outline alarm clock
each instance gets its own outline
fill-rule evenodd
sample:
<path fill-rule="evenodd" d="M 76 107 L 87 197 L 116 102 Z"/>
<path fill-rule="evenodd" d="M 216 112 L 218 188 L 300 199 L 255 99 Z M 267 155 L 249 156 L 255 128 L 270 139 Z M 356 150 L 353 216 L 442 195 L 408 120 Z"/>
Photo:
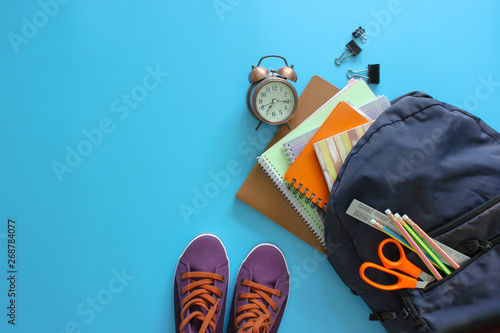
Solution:
<path fill-rule="evenodd" d="M 264 123 L 275 125 L 285 124 L 291 129 L 288 123 L 289 119 L 294 115 L 297 107 L 298 98 L 296 90 L 290 81 L 297 82 L 297 75 L 291 64 L 289 67 L 285 58 L 277 55 L 269 55 L 261 58 L 256 66 L 252 65 L 252 69 L 248 77 L 250 84 L 247 94 L 247 105 L 250 112 L 259 122 L 256 130 Z M 285 66 L 279 68 L 278 70 L 268 69 L 260 65 L 263 59 L 272 57 L 279 58 L 285 62 Z"/>

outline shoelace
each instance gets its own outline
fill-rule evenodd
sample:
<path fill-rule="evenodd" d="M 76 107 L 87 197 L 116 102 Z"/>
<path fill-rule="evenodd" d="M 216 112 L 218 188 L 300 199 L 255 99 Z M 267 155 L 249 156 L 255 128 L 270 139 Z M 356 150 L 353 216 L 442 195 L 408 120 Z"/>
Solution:
<path fill-rule="evenodd" d="M 237 311 L 236 325 L 238 329 L 238 333 L 268 333 L 270 326 L 273 323 L 272 316 L 277 311 L 278 307 L 271 297 L 272 295 L 280 297 L 282 296 L 282 292 L 259 284 L 254 282 L 242 279 L 240 285 L 251 287 L 251 292 L 238 295 L 238 300 L 245 299 L 249 299 L 250 303 L 239 307 Z M 268 310 L 268 306 L 264 305 L 261 300 L 263 300 L 273 309 L 273 314 Z M 246 321 L 240 328 L 239 325 L 244 321 Z"/>
<path fill-rule="evenodd" d="M 197 320 L 201 323 L 200 333 L 205 333 L 210 325 L 214 333 L 216 328 L 215 324 L 218 312 L 219 312 L 219 301 L 222 295 L 222 291 L 213 285 L 216 280 L 224 284 L 224 277 L 221 275 L 213 273 L 201 272 L 186 272 L 181 277 L 182 280 L 191 279 L 193 281 L 182 289 L 182 294 L 183 296 L 190 292 L 182 301 L 181 305 L 182 309 L 181 314 L 181 323 L 179 329 L 181 333 L 184 333 L 183 329 L 192 321 Z M 188 309 L 195 309 L 186 318 L 185 316 Z M 218 301 L 213 297 L 214 293 L 219 299 Z M 206 314 L 199 310 L 200 308 L 205 310 Z"/>

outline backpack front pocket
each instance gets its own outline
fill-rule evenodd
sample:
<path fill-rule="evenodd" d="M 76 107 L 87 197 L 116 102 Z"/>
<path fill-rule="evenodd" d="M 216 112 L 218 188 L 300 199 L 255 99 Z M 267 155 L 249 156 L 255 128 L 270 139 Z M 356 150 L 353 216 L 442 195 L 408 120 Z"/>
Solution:
<path fill-rule="evenodd" d="M 476 330 L 481 323 L 487 324 L 489 317 L 500 315 L 500 196 L 492 199 L 429 233 L 439 241 L 471 257 L 472 258 L 441 280 L 432 283 L 424 289 L 407 290 L 403 296 L 408 296 L 414 306 L 415 314 L 426 322 L 431 330 L 446 331 L 473 323 Z"/>
<path fill-rule="evenodd" d="M 443 279 L 434 283 L 422 290 L 409 290 L 408 293 L 415 308 L 419 314 L 433 330 L 442 330 L 459 325 L 464 325 L 483 317 L 487 319 L 491 314 L 500 313 L 500 261 L 500 235 L 490 240 L 492 245 L 490 249 L 475 256 L 467 263 Z"/>

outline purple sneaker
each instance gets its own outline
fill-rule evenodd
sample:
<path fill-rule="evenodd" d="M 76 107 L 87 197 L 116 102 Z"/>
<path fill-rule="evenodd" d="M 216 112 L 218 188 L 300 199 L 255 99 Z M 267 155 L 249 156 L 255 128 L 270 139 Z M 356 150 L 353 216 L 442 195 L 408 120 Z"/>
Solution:
<path fill-rule="evenodd" d="M 279 248 L 271 244 L 264 243 L 258 245 L 252 249 L 245 259 L 240 268 L 236 283 L 227 333 L 258 332 L 273 333 L 277 333 L 288 300 L 290 280 L 287 264 L 284 256 Z"/>
<path fill-rule="evenodd" d="M 213 234 L 200 234 L 191 241 L 180 256 L 175 274 L 174 285 L 174 301 L 176 333 L 223 333 L 225 305 L 229 275 L 229 262 L 225 248 L 221 240 Z"/>

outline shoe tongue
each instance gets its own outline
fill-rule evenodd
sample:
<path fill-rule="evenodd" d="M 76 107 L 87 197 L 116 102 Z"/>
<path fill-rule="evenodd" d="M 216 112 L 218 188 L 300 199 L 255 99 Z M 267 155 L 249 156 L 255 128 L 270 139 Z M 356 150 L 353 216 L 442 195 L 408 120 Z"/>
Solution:
<path fill-rule="evenodd" d="M 202 325 L 202 321 L 198 320 L 197 318 L 193 318 L 189 324 L 184 329 L 186 333 L 199 333 L 200 329 Z M 186 316 L 194 312 L 199 311 L 206 315 L 207 311 L 201 307 L 199 306 L 195 306 L 191 307 L 190 312 L 186 314 Z M 212 331 L 211 326 L 209 326 L 206 331 L 206 333 L 212 333 Z"/>
<path fill-rule="evenodd" d="M 198 320 L 192 320 L 193 323 L 190 325 L 189 330 L 186 331 L 186 333 L 199 333 L 202 323 Z M 209 327 L 206 332 L 207 333 L 211 333 L 211 328 Z"/>
<path fill-rule="evenodd" d="M 189 324 L 191 325 L 188 325 L 188 327 L 185 327 L 185 332 L 188 333 L 198 333 L 199 331 L 199 329 L 201 325 L 196 325 L 198 326 L 198 328 L 194 327 L 197 326 L 193 324 Z"/>

